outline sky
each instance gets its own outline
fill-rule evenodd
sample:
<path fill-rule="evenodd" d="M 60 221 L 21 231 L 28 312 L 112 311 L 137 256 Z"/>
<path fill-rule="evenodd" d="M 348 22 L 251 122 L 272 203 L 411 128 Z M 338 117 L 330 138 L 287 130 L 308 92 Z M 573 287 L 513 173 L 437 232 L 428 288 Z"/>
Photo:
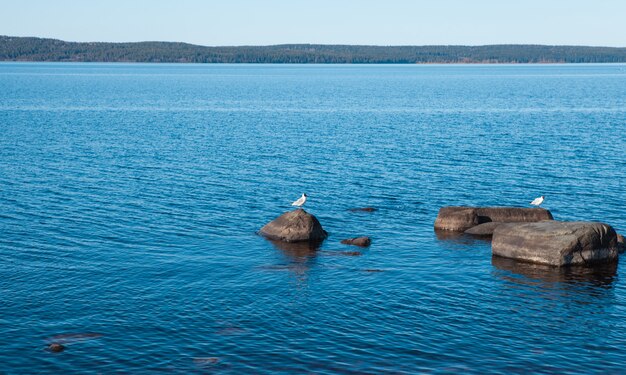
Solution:
<path fill-rule="evenodd" d="M 91 0 L 0 0 L 0 35 L 45 37 L 73 41 L 106 41 L 117 42 L 150 41 L 177 41 L 209 46 L 230 45 L 262 45 L 294 43 L 391 45 L 419 45 L 552 44 L 610 46 L 626 47 L 626 0 L 413 0 L 218 0 Z"/>

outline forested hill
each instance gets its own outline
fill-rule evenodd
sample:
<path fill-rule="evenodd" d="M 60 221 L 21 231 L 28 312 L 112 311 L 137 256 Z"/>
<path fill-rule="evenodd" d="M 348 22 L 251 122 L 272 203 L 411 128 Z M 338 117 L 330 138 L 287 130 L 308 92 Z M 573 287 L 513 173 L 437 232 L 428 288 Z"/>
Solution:
<path fill-rule="evenodd" d="M 261 46 L 209 47 L 182 43 L 162 42 L 112 43 L 82 43 L 40 38 L 0 36 L 0 61 L 123 62 L 169 62 L 192 63 L 404 63 L 408 64 L 421 63 L 609 63 L 626 62 L 626 48 L 571 46 L 517 45 L 452 46 L 375 46 L 353 45 L 320 45 L 304 44 Z"/>

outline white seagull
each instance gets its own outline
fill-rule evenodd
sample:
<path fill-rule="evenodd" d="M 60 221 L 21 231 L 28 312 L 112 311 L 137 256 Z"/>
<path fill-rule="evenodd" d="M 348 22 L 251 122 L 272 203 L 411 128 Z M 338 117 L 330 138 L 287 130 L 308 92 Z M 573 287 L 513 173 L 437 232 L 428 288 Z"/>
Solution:
<path fill-rule="evenodd" d="M 307 197 L 306 193 L 303 193 L 301 197 L 292 203 L 292 206 L 302 207 L 305 203 L 307 199 Z"/>
<path fill-rule="evenodd" d="M 534 199 L 530 204 L 534 206 L 540 206 L 543 202 L 545 198 L 544 196 L 540 196 L 540 197 Z"/>

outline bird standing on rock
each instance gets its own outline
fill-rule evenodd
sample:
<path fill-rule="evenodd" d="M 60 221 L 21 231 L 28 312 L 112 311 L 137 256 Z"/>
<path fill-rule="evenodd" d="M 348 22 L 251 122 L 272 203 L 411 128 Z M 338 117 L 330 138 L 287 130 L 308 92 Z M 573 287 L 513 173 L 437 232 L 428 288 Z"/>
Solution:
<path fill-rule="evenodd" d="M 292 206 L 302 207 L 305 203 L 307 199 L 307 197 L 306 193 L 303 193 L 301 197 L 292 203 Z"/>
<path fill-rule="evenodd" d="M 541 197 L 536 198 L 530 203 L 531 205 L 539 207 L 543 202 L 545 198 L 544 196 L 539 196 Z"/>

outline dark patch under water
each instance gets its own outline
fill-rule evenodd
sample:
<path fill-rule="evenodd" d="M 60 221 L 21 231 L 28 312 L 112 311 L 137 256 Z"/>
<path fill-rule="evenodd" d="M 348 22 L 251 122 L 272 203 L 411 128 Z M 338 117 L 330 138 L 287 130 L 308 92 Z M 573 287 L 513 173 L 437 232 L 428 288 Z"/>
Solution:
<path fill-rule="evenodd" d="M 372 66 L 78 64 L 1 63 L 0 76 L 0 373 L 113 373 L 117 372 L 314 373 L 621 373 L 626 359 L 626 290 L 621 265 L 588 269 L 557 269 L 492 258 L 489 242 L 465 236 L 435 233 L 432 226 L 440 205 L 524 205 L 541 194 L 556 219 L 601 220 L 625 233 L 626 158 L 626 72 L 624 65 Z M 319 247 L 273 243 L 255 234 L 260 227 L 286 210 L 305 191 L 309 198 L 305 208 L 316 215 L 330 235 Z M 357 254 L 338 242 L 361 234 L 376 238 L 372 245 Z M 66 348 L 57 354 L 44 349 L 57 340 Z"/>

